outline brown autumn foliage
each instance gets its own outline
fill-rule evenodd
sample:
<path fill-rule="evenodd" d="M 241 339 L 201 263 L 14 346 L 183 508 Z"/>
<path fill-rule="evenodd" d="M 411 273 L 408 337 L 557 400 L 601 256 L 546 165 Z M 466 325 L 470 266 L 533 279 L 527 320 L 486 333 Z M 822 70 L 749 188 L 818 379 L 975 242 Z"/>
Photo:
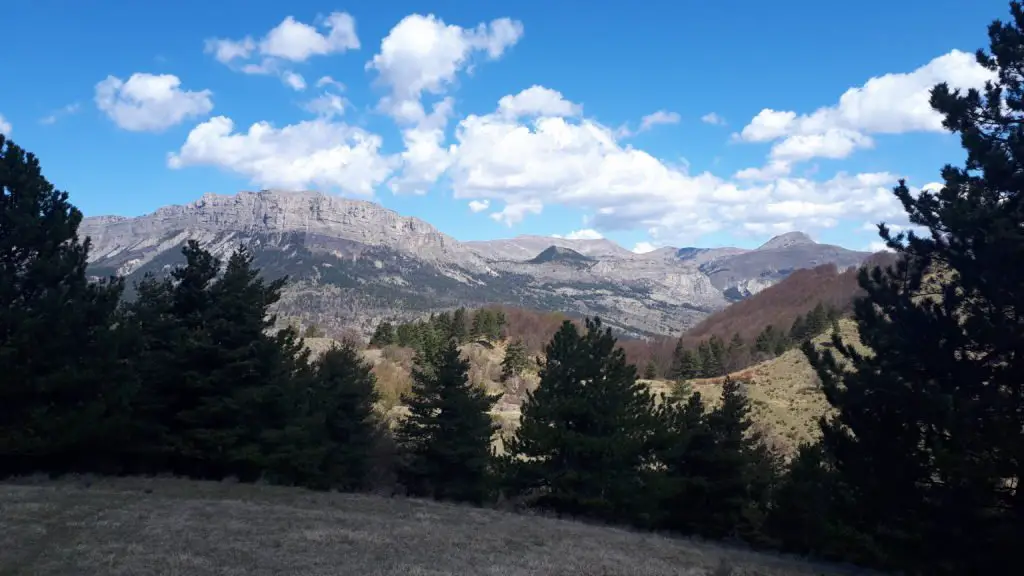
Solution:
<path fill-rule="evenodd" d="M 582 323 L 579 319 L 560 312 L 544 312 L 528 309 L 505 306 L 490 307 L 504 312 L 506 322 L 503 329 L 503 338 L 510 340 L 520 339 L 530 353 L 535 354 L 542 353 L 553 336 L 565 320 L 570 320 L 582 329 Z"/>

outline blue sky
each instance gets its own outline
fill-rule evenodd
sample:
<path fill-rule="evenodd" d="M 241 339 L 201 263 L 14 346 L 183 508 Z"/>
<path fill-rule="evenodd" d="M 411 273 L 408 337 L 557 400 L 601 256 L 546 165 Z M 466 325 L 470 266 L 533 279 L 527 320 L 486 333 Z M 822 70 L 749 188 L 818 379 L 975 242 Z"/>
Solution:
<path fill-rule="evenodd" d="M 903 213 L 888 191 L 901 175 L 918 188 L 936 180 L 942 164 L 963 159 L 956 137 L 944 133 L 926 103 L 926 89 L 941 79 L 955 86 L 978 86 L 988 77 L 969 54 L 987 44 L 986 25 L 1009 14 L 1005 0 L 795 1 L 769 3 L 736 0 L 665 2 L 385 0 L 344 4 L 299 0 L 289 3 L 233 0 L 161 2 L 38 0 L 5 6 L 7 56 L 0 60 L 0 130 L 40 157 L 46 175 L 88 215 L 147 213 L 164 204 L 190 202 L 206 192 L 226 193 L 263 188 L 314 189 L 376 201 L 405 215 L 419 216 L 459 239 L 485 239 L 519 234 L 602 235 L 639 251 L 661 245 L 757 245 L 777 233 L 798 228 L 823 241 L 864 249 L 877 238 L 865 225 L 882 220 L 899 223 Z"/>

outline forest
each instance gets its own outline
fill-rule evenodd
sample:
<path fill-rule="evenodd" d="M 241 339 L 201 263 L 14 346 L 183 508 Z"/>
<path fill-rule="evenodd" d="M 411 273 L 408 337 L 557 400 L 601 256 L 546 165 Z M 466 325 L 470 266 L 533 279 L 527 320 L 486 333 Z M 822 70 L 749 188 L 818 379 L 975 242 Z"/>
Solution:
<path fill-rule="evenodd" d="M 276 329 L 272 309 L 288 279 L 265 281 L 244 246 L 222 262 L 194 240 L 182 248 L 186 263 L 166 277 L 149 276 L 135 286 L 135 299 L 122 298 L 125 282 L 117 277 L 94 283 L 85 276 L 90 242 L 76 233 L 83 214 L 44 177 L 39 159 L 0 134 L 0 475 L 80 472 L 260 481 L 319 490 L 379 490 L 469 504 L 534 510 L 651 530 L 730 541 L 911 574 L 997 574 L 1014 564 L 1024 533 L 1024 247 L 1021 152 L 1024 148 L 1024 9 L 1014 1 L 1011 21 L 992 24 L 990 50 L 978 52 L 978 62 L 999 75 L 985 90 L 961 92 L 939 83 L 931 92 L 931 104 L 965 148 L 964 165 L 943 167 L 941 189 L 914 192 L 902 181 L 893 191 L 919 233 L 894 233 L 883 223 L 878 233 L 896 255 L 890 264 L 861 268 L 850 312 L 870 353 L 860 353 L 834 333 L 830 348 L 817 349 L 807 342 L 842 312 L 824 298 L 806 314 L 751 332 L 675 341 L 668 376 L 683 379 L 729 371 L 729 348 L 747 350 L 748 357 L 801 345 L 835 414 L 820 421 L 821 441 L 803 446 L 791 461 L 782 461 L 752 428 L 743 383 L 727 379 L 720 401 L 711 409 L 697 389 L 655 399 L 640 380 L 649 367 L 635 365 L 600 318 L 561 322 L 542 346 L 539 386 L 525 397 L 520 424 L 497 455 L 491 445 L 498 428 L 488 413 L 497 400 L 471 384 L 458 345 L 465 338 L 495 339 L 518 320 L 496 309 L 455 312 L 418 323 L 378 326 L 373 345 L 404 344 L 416 349 L 412 394 L 403 399 L 409 413 L 391 427 L 379 418 L 374 376 L 352 342 L 343 342 L 314 359 L 293 328 Z M 519 338 L 508 373 L 521 369 L 539 344 Z"/>

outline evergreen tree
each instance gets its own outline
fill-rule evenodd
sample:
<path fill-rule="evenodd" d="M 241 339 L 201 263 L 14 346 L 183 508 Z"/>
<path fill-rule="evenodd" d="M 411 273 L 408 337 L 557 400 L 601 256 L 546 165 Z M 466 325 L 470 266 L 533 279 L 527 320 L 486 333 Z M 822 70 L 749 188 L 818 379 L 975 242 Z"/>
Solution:
<path fill-rule="evenodd" d="M 516 376 L 519 376 L 526 367 L 529 361 L 527 349 L 521 340 L 517 339 L 508 345 L 505 355 L 501 364 L 501 379 L 504 381 Z"/>
<path fill-rule="evenodd" d="M 126 390 L 118 361 L 119 336 L 114 328 L 115 314 L 122 287 L 121 281 L 91 283 L 85 275 L 90 239 L 78 240 L 77 231 L 83 215 L 68 202 L 67 192 L 58 191 L 42 174 L 38 159 L 0 134 L 0 375 L 0 476 L 30 471 L 105 470 L 117 463 L 118 438 L 124 436 Z"/>
<path fill-rule="evenodd" d="M 374 348 L 382 348 L 391 345 L 396 344 L 399 338 L 393 325 L 387 321 L 382 321 L 377 327 L 369 342 L 369 347 Z"/>
<path fill-rule="evenodd" d="M 653 380 L 657 378 L 658 374 L 657 367 L 653 360 L 649 360 L 646 364 L 644 369 L 644 373 L 643 378 L 649 380 Z"/>
<path fill-rule="evenodd" d="M 702 369 L 699 357 L 690 350 L 684 348 L 680 339 L 677 343 L 673 356 L 673 364 L 671 369 L 670 376 L 674 381 L 685 381 L 701 377 L 702 373 Z"/>
<path fill-rule="evenodd" d="M 450 337 L 455 339 L 459 344 L 466 342 L 468 338 L 470 329 L 467 311 L 464 307 L 460 307 L 453 312 L 451 327 Z"/>
<path fill-rule="evenodd" d="M 184 388 L 195 396 L 195 406 L 176 415 L 184 428 L 181 440 L 182 453 L 199 476 L 219 477 L 224 474 L 234 474 L 243 479 L 253 479 L 265 473 L 291 482 L 287 452 L 305 447 L 294 446 L 286 434 L 300 402 L 295 386 L 308 367 L 308 354 L 294 330 L 290 328 L 268 335 L 276 320 L 269 312 L 269 307 L 277 302 L 287 277 L 266 284 L 252 266 L 253 256 L 248 249 L 240 247 L 230 256 L 222 276 L 210 284 L 207 293 L 209 304 L 203 319 L 203 334 L 188 346 L 186 353 L 193 362 L 191 377 L 185 379 Z"/>
<path fill-rule="evenodd" d="M 812 338 L 824 332 L 829 325 L 828 314 L 823 304 L 820 301 L 807 315 L 805 329 L 805 338 Z"/>
<path fill-rule="evenodd" d="M 753 542 L 758 538 L 771 501 L 771 492 L 776 480 L 778 465 L 777 457 L 763 444 L 762 438 L 751 430 L 750 404 L 738 381 L 726 377 L 723 387 L 721 403 L 707 417 L 707 424 L 714 442 L 714 449 L 707 467 L 709 484 L 705 502 L 706 506 L 700 528 L 702 535 L 718 538 L 731 537 Z"/>
<path fill-rule="evenodd" d="M 709 376 L 723 376 L 726 372 L 726 347 L 724 341 L 716 335 L 710 338 L 708 343 L 711 365 L 704 364 Z"/>
<path fill-rule="evenodd" d="M 807 325 L 803 316 L 799 314 L 793 321 L 789 335 L 791 341 L 799 343 L 807 339 L 808 334 Z"/>
<path fill-rule="evenodd" d="M 316 438 L 324 453 L 320 484 L 324 487 L 332 487 L 344 490 L 357 490 L 366 488 L 370 465 L 370 458 L 379 437 L 379 427 L 373 409 L 375 403 L 379 398 L 371 366 L 362 360 L 358 351 L 352 343 L 346 343 L 324 353 L 314 366 L 316 370 L 312 388 L 313 408 L 317 423 L 323 426 Z"/>
<path fill-rule="evenodd" d="M 398 479 L 411 494 L 441 499 L 482 503 L 492 496 L 494 488 L 492 438 L 497 429 L 489 414 L 497 399 L 470 384 L 468 378 L 469 363 L 462 358 L 454 338 L 432 358 L 419 355 L 413 373 L 413 395 L 406 400 L 410 413 L 399 427 L 396 437 L 402 458 Z"/>
<path fill-rule="evenodd" d="M 710 487 L 711 461 L 714 451 L 714 441 L 707 423 L 705 406 L 700 392 L 693 392 L 684 396 L 676 395 L 658 408 L 656 432 L 653 443 L 656 457 L 661 466 L 652 490 L 647 496 L 657 503 L 658 512 L 654 516 L 653 527 L 686 534 L 698 534 L 705 520 L 706 500 Z"/>
<path fill-rule="evenodd" d="M 963 168 L 945 166 L 941 190 L 914 193 L 901 181 L 894 191 L 914 225 L 929 229 L 927 235 L 893 234 L 883 223 L 879 234 L 900 257 L 895 267 L 860 272 L 860 285 L 868 296 L 855 303 L 854 314 L 862 341 L 874 354 L 860 354 L 834 336 L 833 342 L 842 362 L 831 352 L 804 347 L 837 414 L 823 426 L 823 447 L 855 502 L 840 513 L 856 532 L 871 535 L 881 563 L 913 573 L 944 574 L 993 574 L 1016 561 L 1024 532 L 1024 404 L 1024 270 L 1024 201 L 1021 191 L 1024 109 L 1020 94 L 1024 93 L 1024 12 L 1019 2 L 1012 2 L 1010 23 L 997 22 L 989 27 L 990 52 L 979 51 L 977 61 L 995 74 L 984 90 L 955 91 L 940 83 L 931 92 L 931 106 L 944 117 L 943 126 L 959 135 L 968 157 Z"/>
<path fill-rule="evenodd" d="M 508 485 L 512 494 L 530 497 L 535 505 L 562 513 L 620 521 L 634 520 L 643 498 L 644 472 L 651 461 L 651 443 L 655 428 L 653 400 L 644 385 L 638 383 L 635 367 L 627 363 L 624 352 L 616 346 L 610 329 L 603 328 L 598 318 L 586 320 L 587 332 L 581 336 L 571 322 L 566 321 L 548 345 L 539 388 L 529 393 L 522 407 L 521 425 L 506 445 Z"/>

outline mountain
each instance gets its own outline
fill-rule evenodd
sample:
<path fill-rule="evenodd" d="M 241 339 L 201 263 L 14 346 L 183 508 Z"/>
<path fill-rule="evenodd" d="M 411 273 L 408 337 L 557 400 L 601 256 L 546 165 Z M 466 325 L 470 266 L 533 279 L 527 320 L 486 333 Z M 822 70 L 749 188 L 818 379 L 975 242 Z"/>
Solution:
<path fill-rule="evenodd" d="M 180 247 L 194 238 L 223 258 L 242 243 L 252 249 L 257 264 L 269 278 L 288 275 L 291 280 L 277 309 L 283 319 L 317 324 L 330 333 L 352 328 L 367 334 L 382 319 L 408 320 L 437 310 L 494 303 L 601 316 L 610 324 L 634 335 L 678 334 L 712 312 L 767 287 L 795 270 L 832 261 L 842 268 L 860 263 L 869 254 L 816 243 L 798 232 L 777 237 L 756 250 L 733 248 L 666 248 L 638 255 L 608 240 L 575 240 L 527 235 L 503 240 L 460 242 L 419 219 L 400 215 L 377 204 L 308 191 L 292 192 L 266 190 L 228 195 L 207 194 L 191 204 L 164 207 L 140 217 L 102 216 L 84 218 L 79 234 L 91 237 L 90 274 L 97 277 L 116 274 L 136 279 L 147 273 L 163 274 L 182 261 Z"/>

